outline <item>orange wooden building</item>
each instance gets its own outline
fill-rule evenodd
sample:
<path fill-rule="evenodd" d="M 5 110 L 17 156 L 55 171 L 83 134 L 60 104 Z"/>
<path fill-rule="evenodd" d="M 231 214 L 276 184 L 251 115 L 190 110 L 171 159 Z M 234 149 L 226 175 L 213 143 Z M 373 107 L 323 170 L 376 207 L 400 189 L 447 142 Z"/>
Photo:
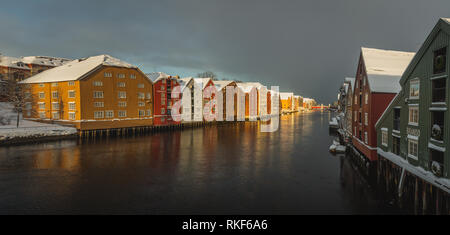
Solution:
<path fill-rule="evenodd" d="M 27 105 L 27 109 L 24 113 L 24 118 L 72 124 L 80 130 L 89 130 L 149 126 L 153 125 L 153 85 L 151 81 L 139 68 L 108 55 L 101 55 L 75 60 L 58 67 L 44 71 L 21 82 L 26 85 L 26 89 L 33 97 L 33 102 Z"/>

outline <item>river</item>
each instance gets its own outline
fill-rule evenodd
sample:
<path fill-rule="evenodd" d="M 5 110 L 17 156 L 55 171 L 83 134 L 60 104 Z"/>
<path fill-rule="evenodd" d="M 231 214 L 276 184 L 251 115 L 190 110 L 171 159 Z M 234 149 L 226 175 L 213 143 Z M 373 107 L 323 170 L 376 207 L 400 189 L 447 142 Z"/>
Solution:
<path fill-rule="evenodd" d="M 204 127 L 179 131 L 163 132 L 136 137 L 100 139 L 87 141 L 68 140 L 21 146 L 0 147 L 0 214 L 385 214 L 400 213 L 395 207 L 378 198 L 376 191 L 367 185 L 346 155 L 337 156 L 329 153 L 328 148 L 333 138 L 328 129 L 329 112 L 310 112 L 281 116 L 279 131 L 271 133 L 260 132 L 258 123 Z"/>

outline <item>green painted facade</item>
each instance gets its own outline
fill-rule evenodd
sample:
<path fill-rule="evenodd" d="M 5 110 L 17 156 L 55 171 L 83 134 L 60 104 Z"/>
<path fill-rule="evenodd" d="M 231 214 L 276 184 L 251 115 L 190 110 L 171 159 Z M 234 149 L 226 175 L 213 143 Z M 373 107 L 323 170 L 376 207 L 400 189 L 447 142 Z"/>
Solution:
<path fill-rule="evenodd" d="M 406 160 L 411 164 L 415 166 L 420 166 L 426 170 L 431 171 L 430 163 L 431 149 L 438 149 L 443 150 L 445 147 L 444 156 L 443 169 L 441 177 L 450 178 L 450 115 L 449 111 L 450 97 L 450 82 L 449 78 L 450 60 L 449 56 L 450 52 L 450 22 L 444 19 L 440 19 L 402 76 L 400 82 L 402 89 L 393 100 L 375 126 L 377 133 L 377 144 L 379 148 L 386 152 L 396 153 L 394 146 L 394 137 L 399 137 L 400 146 L 398 155 Z M 444 111 L 444 120 L 443 141 L 436 141 L 431 137 L 432 127 L 432 110 Z M 432 81 L 437 78 L 445 78 L 446 82 L 445 89 L 445 103 L 432 103 Z M 434 53 L 437 50 L 446 47 L 446 59 L 445 72 L 437 74 L 433 73 Z M 414 136 L 418 136 L 418 160 L 408 156 L 408 139 L 415 140 Z M 409 107 L 418 107 L 419 111 L 418 125 L 413 125 L 409 124 Z M 414 99 L 410 98 L 410 85 L 412 81 L 419 81 L 419 99 Z M 399 131 L 393 131 L 394 125 L 394 109 L 400 109 L 400 114 Z M 382 139 L 383 131 L 387 131 L 387 146 L 383 144 Z"/>

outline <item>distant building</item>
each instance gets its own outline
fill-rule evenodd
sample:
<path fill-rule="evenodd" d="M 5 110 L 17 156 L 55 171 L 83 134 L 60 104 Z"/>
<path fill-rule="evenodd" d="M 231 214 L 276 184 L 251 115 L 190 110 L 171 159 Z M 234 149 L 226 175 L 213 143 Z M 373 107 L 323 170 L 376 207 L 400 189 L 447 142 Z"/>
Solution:
<path fill-rule="evenodd" d="M 108 55 L 100 55 L 72 61 L 63 65 L 37 74 L 20 82 L 26 85 L 26 91 L 35 96 L 35 101 L 27 105 L 27 109 L 24 113 L 24 118 L 30 119 L 68 123 L 75 125 L 79 130 L 86 130 L 148 126 L 153 125 L 153 86 L 150 80 L 139 68 Z"/>
<path fill-rule="evenodd" d="M 282 111 L 289 112 L 293 111 L 294 109 L 294 94 L 290 92 L 280 92 L 281 106 Z"/>

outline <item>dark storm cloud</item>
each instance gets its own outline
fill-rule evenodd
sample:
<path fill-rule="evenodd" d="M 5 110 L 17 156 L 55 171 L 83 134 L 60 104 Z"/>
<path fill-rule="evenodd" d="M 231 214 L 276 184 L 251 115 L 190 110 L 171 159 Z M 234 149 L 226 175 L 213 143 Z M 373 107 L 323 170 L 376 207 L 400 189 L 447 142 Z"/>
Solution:
<path fill-rule="evenodd" d="M 268 85 L 279 85 L 281 90 L 290 90 L 300 95 L 315 97 L 319 102 L 329 103 L 335 99 L 337 89 L 344 76 L 354 76 L 360 46 L 411 51 L 416 51 L 440 16 L 450 17 L 450 1 L 429 1 L 413 0 L 389 1 L 249 1 L 180 0 L 176 1 L 123 1 L 119 2 L 105 1 L 25 1 L 4 3 L 0 10 L 0 52 L 14 56 L 31 55 L 50 55 L 75 58 L 107 53 L 141 66 L 144 71 L 162 71 L 188 76 L 204 70 L 211 70 L 223 77 L 248 81 L 260 81 Z"/>

